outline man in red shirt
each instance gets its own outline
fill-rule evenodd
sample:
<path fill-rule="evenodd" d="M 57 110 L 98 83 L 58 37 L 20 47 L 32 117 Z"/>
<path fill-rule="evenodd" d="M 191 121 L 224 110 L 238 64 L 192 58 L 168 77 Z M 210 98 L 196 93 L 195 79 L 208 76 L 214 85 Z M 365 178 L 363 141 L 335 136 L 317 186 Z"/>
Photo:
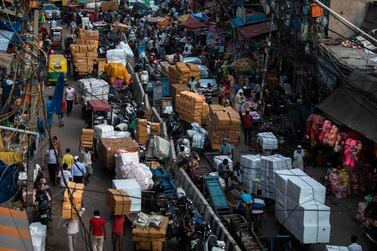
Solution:
<path fill-rule="evenodd" d="M 242 121 L 243 128 L 244 130 L 245 144 L 251 144 L 252 129 L 253 121 L 252 117 L 249 112 L 250 111 L 246 111 L 246 114 L 243 116 Z"/>
<path fill-rule="evenodd" d="M 123 237 L 125 234 L 125 216 L 123 215 L 113 215 L 112 220 L 112 237 L 113 249 L 114 251 L 118 251 L 122 250 L 123 242 Z"/>
<path fill-rule="evenodd" d="M 91 218 L 89 222 L 90 226 L 90 231 L 92 235 L 92 247 L 93 251 L 103 251 L 103 246 L 105 238 L 106 240 L 105 220 L 101 217 L 100 216 L 100 212 L 97 210 L 94 211 L 94 216 Z"/>

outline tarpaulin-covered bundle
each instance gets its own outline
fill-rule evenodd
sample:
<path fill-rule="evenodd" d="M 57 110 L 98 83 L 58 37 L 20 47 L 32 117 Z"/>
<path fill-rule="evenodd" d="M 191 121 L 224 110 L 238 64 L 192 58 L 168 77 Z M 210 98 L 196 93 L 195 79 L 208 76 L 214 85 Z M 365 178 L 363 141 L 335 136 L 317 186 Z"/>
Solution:
<path fill-rule="evenodd" d="M 196 29 L 205 28 L 206 26 L 207 25 L 199 21 L 195 20 L 195 18 L 194 17 L 190 15 L 187 19 L 180 24 L 182 26 L 188 29 L 194 30 Z"/>
<path fill-rule="evenodd" d="M 105 71 L 107 75 L 111 80 L 112 84 L 117 84 L 124 83 L 129 84 L 131 79 L 131 77 L 127 69 L 123 64 L 119 63 L 110 63 L 105 65 Z"/>

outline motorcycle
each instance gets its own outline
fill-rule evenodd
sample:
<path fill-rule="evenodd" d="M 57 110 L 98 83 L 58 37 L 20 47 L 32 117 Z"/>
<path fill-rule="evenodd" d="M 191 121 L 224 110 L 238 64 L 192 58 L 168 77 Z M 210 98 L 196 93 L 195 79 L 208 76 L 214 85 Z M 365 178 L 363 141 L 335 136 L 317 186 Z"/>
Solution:
<path fill-rule="evenodd" d="M 195 251 L 203 250 L 204 251 L 225 251 L 225 243 L 222 241 L 217 240 L 217 236 L 213 234 L 210 225 L 206 223 L 202 225 L 201 229 L 197 230 L 191 235 L 190 242 L 190 250 Z"/>
<path fill-rule="evenodd" d="M 42 191 L 37 192 L 36 198 L 37 202 L 38 216 L 40 223 L 47 226 L 51 218 L 51 208 L 49 198 L 49 194 L 48 196 L 47 191 L 44 190 Z"/>

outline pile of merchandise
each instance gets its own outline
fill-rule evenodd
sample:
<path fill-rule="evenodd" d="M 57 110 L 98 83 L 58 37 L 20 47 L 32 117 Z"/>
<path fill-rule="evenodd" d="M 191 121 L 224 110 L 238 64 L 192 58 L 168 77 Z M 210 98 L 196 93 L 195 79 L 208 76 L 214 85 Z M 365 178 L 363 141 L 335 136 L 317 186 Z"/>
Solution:
<path fill-rule="evenodd" d="M 72 44 L 70 48 L 71 48 L 71 51 L 75 68 L 79 75 L 89 74 L 93 72 L 94 66 L 94 65 L 98 59 L 97 49 L 95 46 L 91 45 L 82 45 Z"/>
<path fill-rule="evenodd" d="M 84 184 L 80 184 L 72 182 L 68 182 L 67 185 L 70 191 L 70 194 L 69 196 L 68 189 L 65 190 L 64 195 L 64 199 L 62 209 L 62 219 L 72 219 L 77 218 L 77 214 L 75 208 L 79 211 L 81 210 L 84 190 Z M 70 199 L 71 194 L 71 198 L 74 204 L 73 206 Z"/>
<path fill-rule="evenodd" d="M 275 180 L 274 173 L 279 170 L 288 170 L 292 168 L 291 158 L 276 154 L 271 156 L 251 155 L 242 155 L 240 161 L 241 166 L 243 170 L 244 174 L 243 180 L 245 180 L 244 184 L 246 192 L 251 194 L 255 193 L 261 189 L 263 197 L 275 199 Z"/>
<path fill-rule="evenodd" d="M 79 32 L 79 37 L 77 40 L 76 44 L 79 45 L 88 45 L 92 46 L 96 48 L 96 50 L 98 49 L 99 33 L 98 31 L 94 30 L 88 30 L 80 29 Z"/>
<path fill-rule="evenodd" d="M 128 44 L 123 42 L 120 42 L 120 43 L 115 49 L 109 50 L 106 51 L 106 58 L 108 63 L 119 63 L 125 65 L 123 66 L 127 66 L 127 63 L 131 63 L 134 59 L 134 55 L 132 50 Z"/>
<path fill-rule="evenodd" d="M 200 78 L 200 74 L 198 66 L 197 66 L 193 64 L 187 64 L 182 62 L 178 62 L 174 65 L 170 65 L 168 69 L 168 74 L 170 83 L 175 84 L 183 84 L 187 85 L 189 80 L 190 80 L 193 76 L 197 82 Z"/>
<path fill-rule="evenodd" d="M 112 62 L 113 63 L 106 64 L 104 68 L 104 72 L 105 71 L 107 76 L 110 78 L 111 82 L 111 83 L 114 87 L 118 87 L 123 85 L 124 83 L 129 84 L 131 79 L 131 75 L 129 73 L 127 69 L 124 65 L 120 63 L 116 63 Z"/>
<path fill-rule="evenodd" d="M 186 122 L 191 123 L 195 123 L 202 124 L 203 118 L 207 113 L 208 115 L 207 109 L 208 111 L 208 104 L 206 103 L 201 95 L 188 91 L 183 91 L 176 97 L 175 104 L 176 110 L 179 115 L 180 119 Z"/>
<path fill-rule="evenodd" d="M 114 179 L 112 183 L 113 183 L 113 188 L 120 191 L 125 192 L 130 196 L 131 202 L 130 212 L 140 212 L 141 210 L 141 188 L 139 184 L 136 180 L 137 179 Z"/>
<path fill-rule="evenodd" d="M 178 98 L 180 94 L 185 91 L 190 91 L 190 89 L 187 84 L 171 84 L 171 91 L 174 103 L 175 102 L 177 101 L 177 96 Z"/>
<path fill-rule="evenodd" d="M 107 101 L 108 99 L 109 90 L 109 86 L 107 82 L 101 79 L 89 78 L 87 79 L 83 79 L 79 80 L 79 87 L 80 99 L 82 104 L 86 105 L 88 100 L 102 100 Z"/>
<path fill-rule="evenodd" d="M 154 122 L 150 122 L 146 119 L 138 119 L 138 121 L 136 129 L 136 135 L 135 139 L 141 144 L 142 144 L 146 145 L 148 141 L 149 138 L 155 135 L 160 135 L 161 131 L 161 128 L 160 123 Z"/>
<path fill-rule="evenodd" d="M 209 135 L 209 139 L 212 149 L 219 149 L 222 143 L 224 138 L 227 138 L 229 143 L 232 145 L 236 145 L 239 141 L 240 135 L 241 122 L 239 113 L 238 113 L 231 107 L 224 107 L 220 105 L 210 105 L 209 108 L 208 129 Z"/>
<path fill-rule="evenodd" d="M 257 142 L 259 143 L 263 150 L 274 150 L 278 149 L 278 141 L 276 136 L 271 132 L 263 132 L 257 134 Z"/>
<path fill-rule="evenodd" d="M 205 145 L 205 142 L 208 135 L 208 132 L 200 125 L 196 123 L 191 123 L 192 129 L 187 130 L 186 132 L 192 142 L 191 147 L 194 149 L 204 149 Z"/>
<path fill-rule="evenodd" d="M 92 150 L 93 148 L 94 130 L 92 129 L 83 128 L 82 131 L 80 144 L 80 148 L 83 149 L 88 149 Z"/>
<path fill-rule="evenodd" d="M 325 202 L 326 188 L 322 185 L 299 169 L 295 169 L 291 170 L 283 170 L 275 172 L 276 192 L 275 216 L 282 225 L 287 229 L 303 244 L 324 243 L 328 243 L 330 239 L 330 232 L 331 228 L 330 221 L 330 208 L 324 204 Z"/>

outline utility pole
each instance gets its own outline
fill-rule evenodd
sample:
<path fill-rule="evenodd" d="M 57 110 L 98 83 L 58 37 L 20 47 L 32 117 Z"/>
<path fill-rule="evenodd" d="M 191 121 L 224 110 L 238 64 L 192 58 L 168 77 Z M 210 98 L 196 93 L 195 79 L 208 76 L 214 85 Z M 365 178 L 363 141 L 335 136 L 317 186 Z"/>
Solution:
<path fill-rule="evenodd" d="M 34 72 L 31 79 L 30 98 L 30 131 L 37 131 L 37 122 L 36 124 L 37 116 L 37 102 L 39 97 L 42 97 L 39 92 L 39 88 L 38 78 Z M 27 212 L 30 217 L 33 207 L 33 192 L 35 161 L 34 163 L 33 158 L 29 158 L 27 164 Z M 33 29 L 34 37 L 36 44 L 38 44 L 39 18 L 39 10 L 34 8 L 33 25 Z M 38 48 L 34 47 L 33 52 L 34 55 L 39 55 Z"/>

